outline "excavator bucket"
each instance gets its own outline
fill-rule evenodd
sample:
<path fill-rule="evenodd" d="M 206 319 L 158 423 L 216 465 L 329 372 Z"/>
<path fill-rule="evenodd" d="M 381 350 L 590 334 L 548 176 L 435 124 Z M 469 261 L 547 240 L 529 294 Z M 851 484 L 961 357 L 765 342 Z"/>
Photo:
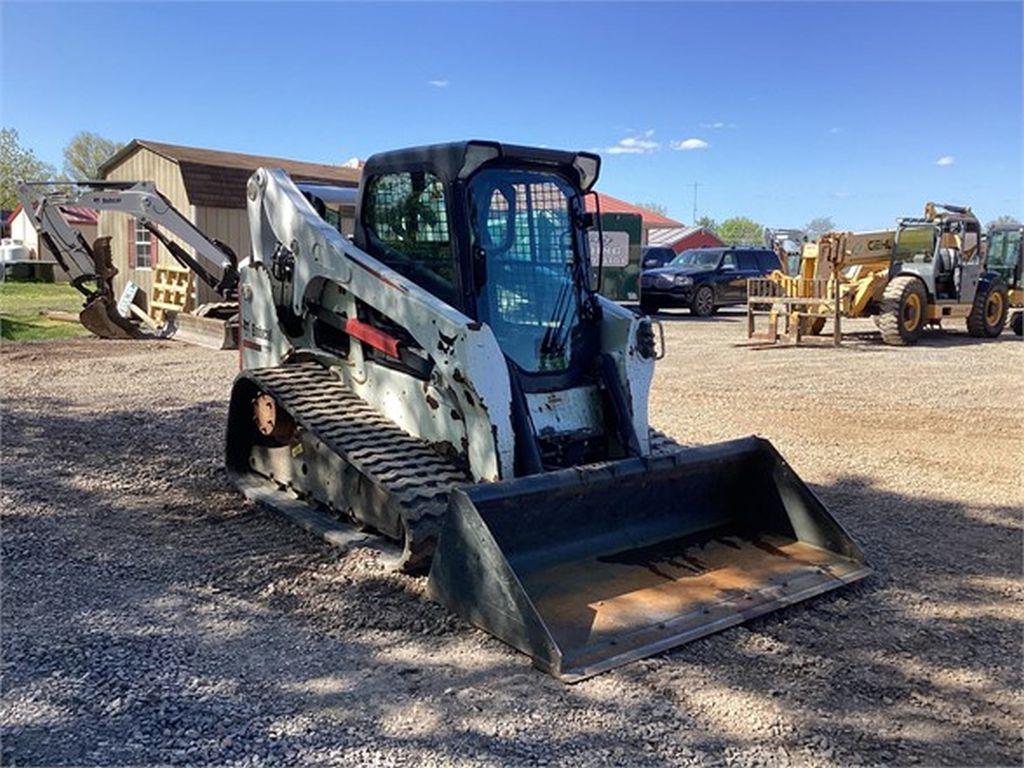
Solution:
<path fill-rule="evenodd" d="M 104 339 L 137 339 L 146 336 L 136 324 L 121 316 L 117 311 L 116 307 L 107 296 L 96 295 L 87 302 L 79 315 L 79 320 L 84 327 L 97 336 Z"/>
<path fill-rule="evenodd" d="M 645 459 L 635 458 L 493 483 L 467 486 L 453 492 L 430 574 L 430 592 L 461 617 L 530 655 L 536 666 L 569 683 L 679 645 L 855 581 L 871 573 L 859 548 L 767 440 L 752 437 Z"/>

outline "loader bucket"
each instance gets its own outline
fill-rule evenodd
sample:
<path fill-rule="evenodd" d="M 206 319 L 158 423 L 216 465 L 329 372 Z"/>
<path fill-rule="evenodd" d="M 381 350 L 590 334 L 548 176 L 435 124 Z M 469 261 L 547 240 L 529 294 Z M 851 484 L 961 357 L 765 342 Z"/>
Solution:
<path fill-rule="evenodd" d="M 858 547 L 767 441 L 752 437 L 645 459 L 635 458 L 458 489 L 451 494 L 448 516 L 435 552 L 429 583 L 431 594 L 460 616 L 531 656 L 536 666 L 570 683 L 698 638 L 865 577 L 870 572 Z"/>

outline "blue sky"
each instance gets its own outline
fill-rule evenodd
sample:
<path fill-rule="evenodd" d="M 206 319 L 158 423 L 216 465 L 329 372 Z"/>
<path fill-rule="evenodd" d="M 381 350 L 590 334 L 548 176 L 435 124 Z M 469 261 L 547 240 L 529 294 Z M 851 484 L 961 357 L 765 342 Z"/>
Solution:
<path fill-rule="evenodd" d="M 985 221 L 1005 212 L 1022 218 L 1022 3 L 810 3 L 394 4 L 57 4 L 2 3 L 2 125 L 18 128 L 23 142 L 58 166 L 63 143 L 80 128 L 123 140 L 136 137 L 330 163 L 406 145 L 465 138 L 482 138 L 601 151 L 605 162 L 599 189 L 628 200 L 663 203 L 681 221 L 691 220 L 693 182 L 700 182 L 698 213 L 714 216 L 747 215 L 774 226 L 800 225 L 817 215 L 829 215 L 843 228 L 887 226 L 897 215 L 916 213 L 927 199 L 970 203 Z"/>

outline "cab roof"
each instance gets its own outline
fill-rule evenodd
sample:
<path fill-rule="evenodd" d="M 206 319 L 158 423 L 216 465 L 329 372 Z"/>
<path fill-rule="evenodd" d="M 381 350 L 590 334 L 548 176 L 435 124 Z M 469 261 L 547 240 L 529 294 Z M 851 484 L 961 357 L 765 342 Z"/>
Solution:
<path fill-rule="evenodd" d="M 481 140 L 463 141 L 414 147 L 383 152 L 372 155 L 366 162 L 362 173 L 367 179 L 380 174 L 407 171 L 429 171 L 445 182 L 465 179 L 482 166 L 493 163 L 548 165 L 576 175 L 580 188 L 585 192 L 591 190 L 598 178 L 601 158 L 596 154 L 517 145 Z"/>

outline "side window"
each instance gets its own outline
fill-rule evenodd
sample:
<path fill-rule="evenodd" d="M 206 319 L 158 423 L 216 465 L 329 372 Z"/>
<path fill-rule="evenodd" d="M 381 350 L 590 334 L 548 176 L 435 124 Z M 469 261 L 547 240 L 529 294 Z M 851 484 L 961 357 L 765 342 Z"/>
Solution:
<path fill-rule="evenodd" d="M 131 218 L 128 225 L 129 237 L 129 263 L 131 268 L 138 269 L 150 269 L 154 267 L 156 262 L 156 237 L 136 219 Z"/>
<path fill-rule="evenodd" d="M 736 254 L 733 252 L 728 252 L 723 257 L 720 268 L 726 270 L 737 270 L 737 263 Z"/>
<path fill-rule="evenodd" d="M 758 256 L 760 271 L 764 273 L 769 273 L 775 270 L 781 269 L 781 263 L 778 256 L 772 252 L 767 251 L 758 252 Z"/>
<path fill-rule="evenodd" d="M 427 172 L 403 172 L 378 176 L 370 181 L 366 206 L 366 223 L 382 252 L 381 257 L 383 261 L 445 302 L 455 305 L 456 299 L 456 273 L 447 215 L 444 185 L 438 178 Z"/>
<path fill-rule="evenodd" d="M 737 255 L 739 263 L 739 267 L 742 271 L 749 272 L 754 272 L 759 271 L 757 260 L 755 254 L 752 252 L 742 252 Z"/>

